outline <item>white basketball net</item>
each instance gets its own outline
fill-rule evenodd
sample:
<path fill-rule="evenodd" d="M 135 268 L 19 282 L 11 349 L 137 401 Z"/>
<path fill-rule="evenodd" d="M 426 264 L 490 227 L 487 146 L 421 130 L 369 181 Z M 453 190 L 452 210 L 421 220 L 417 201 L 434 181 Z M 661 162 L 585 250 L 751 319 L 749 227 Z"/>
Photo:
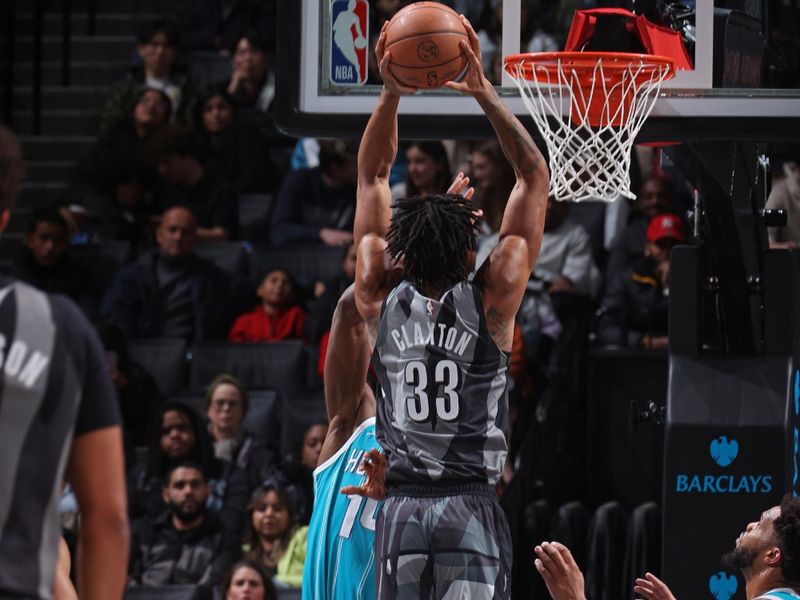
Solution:
<path fill-rule="evenodd" d="M 611 202 L 622 196 L 633 200 L 637 196 L 630 191 L 630 173 L 631 151 L 634 140 L 653 108 L 663 81 L 672 75 L 671 66 L 637 61 L 615 66 L 618 82 L 605 75 L 602 57 L 592 68 L 591 78 L 579 78 L 579 71 L 567 60 L 550 61 L 549 67 L 531 60 L 509 66 L 509 72 L 519 88 L 524 104 L 532 116 L 549 149 L 550 194 L 557 199 L 578 202 L 590 199 Z M 601 100 L 604 106 L 599 126 L 592 126 L 586 113 L 593 101 Z M 618 98 L 630 98 L 630 102 L 607 102 L 612 95 Z M 552 90 L 557 85 L 561 90 Z"/>

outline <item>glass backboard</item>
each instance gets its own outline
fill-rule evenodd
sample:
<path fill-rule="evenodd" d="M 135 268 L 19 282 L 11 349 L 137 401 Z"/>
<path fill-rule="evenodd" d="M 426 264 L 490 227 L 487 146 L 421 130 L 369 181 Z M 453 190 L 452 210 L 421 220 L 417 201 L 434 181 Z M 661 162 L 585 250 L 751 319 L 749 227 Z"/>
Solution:
<path fill-rule="evenodd" d="M 666 83 L 653 112 L 637 141 L 742 140 L 768 141 L 800 138 L 800 73 L 796 73 L 798 57 L 791 56 L 800 25 L 781 13 L 785 4 L 741 0 L 699 0 L 695 3 L 681 3 L 685 13 L 652 14 L 681 32 L 695 68 L 679 72 L 674 79 Z M 284 130 L 295 135 L 359 137 L 380 91 L 380 81 L 372 50 L 383 20 L 407 2 L 394 0 L 297 0 L 279 3 L 278 123 Z M 467 15 L 479 31 L 486 73 L 513 112 L 534 129 L 513 81 L 499 69 L 503 56 L 527 51 L 562 50 L 574 9 L 584 7 L 581 1 L 546 2 L 527 0 L 451 0 L 443 2 Z M 444 90 L 432 90 L 401 99 L 401 136 L 419 138 L 483 138 L 492 133 L 475 100 Z M 363 47 L 343 53 L 336 38 L 347 25 L 355 38 L 362 34 L 367 42 Z M 637 11 L 656 11 L 655 3 L 637 2 Z"/>

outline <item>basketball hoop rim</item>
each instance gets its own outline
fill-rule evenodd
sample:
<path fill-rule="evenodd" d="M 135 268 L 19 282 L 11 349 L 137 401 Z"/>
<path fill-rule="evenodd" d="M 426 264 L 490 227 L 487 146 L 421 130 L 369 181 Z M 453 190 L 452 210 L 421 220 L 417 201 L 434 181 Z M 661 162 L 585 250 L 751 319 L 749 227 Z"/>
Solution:
<path fill-rule="evenodd" d="M 665 56 L 637 53 L 591 51 L 593 52 L 547 52 L 525 53 L 509 55 L 504 58 L 504 70 L 514 78 L 520 77 L 529 81 L 539 82 L 538 77 L 534 76 L 533 64 L 537 73 L 546 72 L 552 77 L 557 77 L 560 69 L 572 69 L 581 81 L 591 78 L 601 60 L 604 74 L 611 76 L 628 72 L 629 68 L 634 65 L 648 71 L 662 70 L 666 66 L 667 72 L 663 74 L 663 79 L 670 79 L 675 75 L 674 59 Z"/>

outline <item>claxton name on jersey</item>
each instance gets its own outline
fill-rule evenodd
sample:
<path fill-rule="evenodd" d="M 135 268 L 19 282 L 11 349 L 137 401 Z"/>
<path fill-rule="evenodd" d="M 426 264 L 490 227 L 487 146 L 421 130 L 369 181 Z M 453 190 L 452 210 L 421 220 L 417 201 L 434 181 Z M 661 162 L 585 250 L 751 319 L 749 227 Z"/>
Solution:
<path fill-rule="evenodd" d="M 433 345 L 462 356 L 467 349 L 474 335 L 466 331 L 460 331 L 454 327 L 449 327 L 445 324 L 427 323 L 423 324 L 417 323 L 410 323 L 391 330 L 390 335 L 399 351 L 404 351 L 412 347 Z"/>
<path fill-rule="evenodd" d="M 50 357 L 37 350 L 30 352 L 27 343 L 21 340 L 13 340 L 9 349 L 5 335 L 0 334 L 0 367 L 6 378 L 13 378 L 26 389 L 32 388 L 36 381 L 42 374 L 50 360 Z"/>

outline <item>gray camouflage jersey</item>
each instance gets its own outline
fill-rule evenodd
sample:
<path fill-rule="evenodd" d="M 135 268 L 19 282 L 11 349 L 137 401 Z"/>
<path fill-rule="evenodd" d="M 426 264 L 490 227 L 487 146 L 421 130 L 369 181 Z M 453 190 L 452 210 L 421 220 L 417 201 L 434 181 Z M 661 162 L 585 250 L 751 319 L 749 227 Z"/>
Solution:
<path fill-rule="evenodd" d="M 387 485 L 433 482 L 446 483 L 485 482 L 496 484 L 500 477 L 507 451 L 508 414 L 507 409 L 507 355 L 497 347 L 486 326 L 480 289 L 473 283 L 464 281 L 447 290 L 438 301 L 422 295 L 412 283 L 403 281 L 389 294 L 382 309 L 378 337 L 372 359 L 380 385 L 377 407 L 377 437 L 388 458 Z"/>

